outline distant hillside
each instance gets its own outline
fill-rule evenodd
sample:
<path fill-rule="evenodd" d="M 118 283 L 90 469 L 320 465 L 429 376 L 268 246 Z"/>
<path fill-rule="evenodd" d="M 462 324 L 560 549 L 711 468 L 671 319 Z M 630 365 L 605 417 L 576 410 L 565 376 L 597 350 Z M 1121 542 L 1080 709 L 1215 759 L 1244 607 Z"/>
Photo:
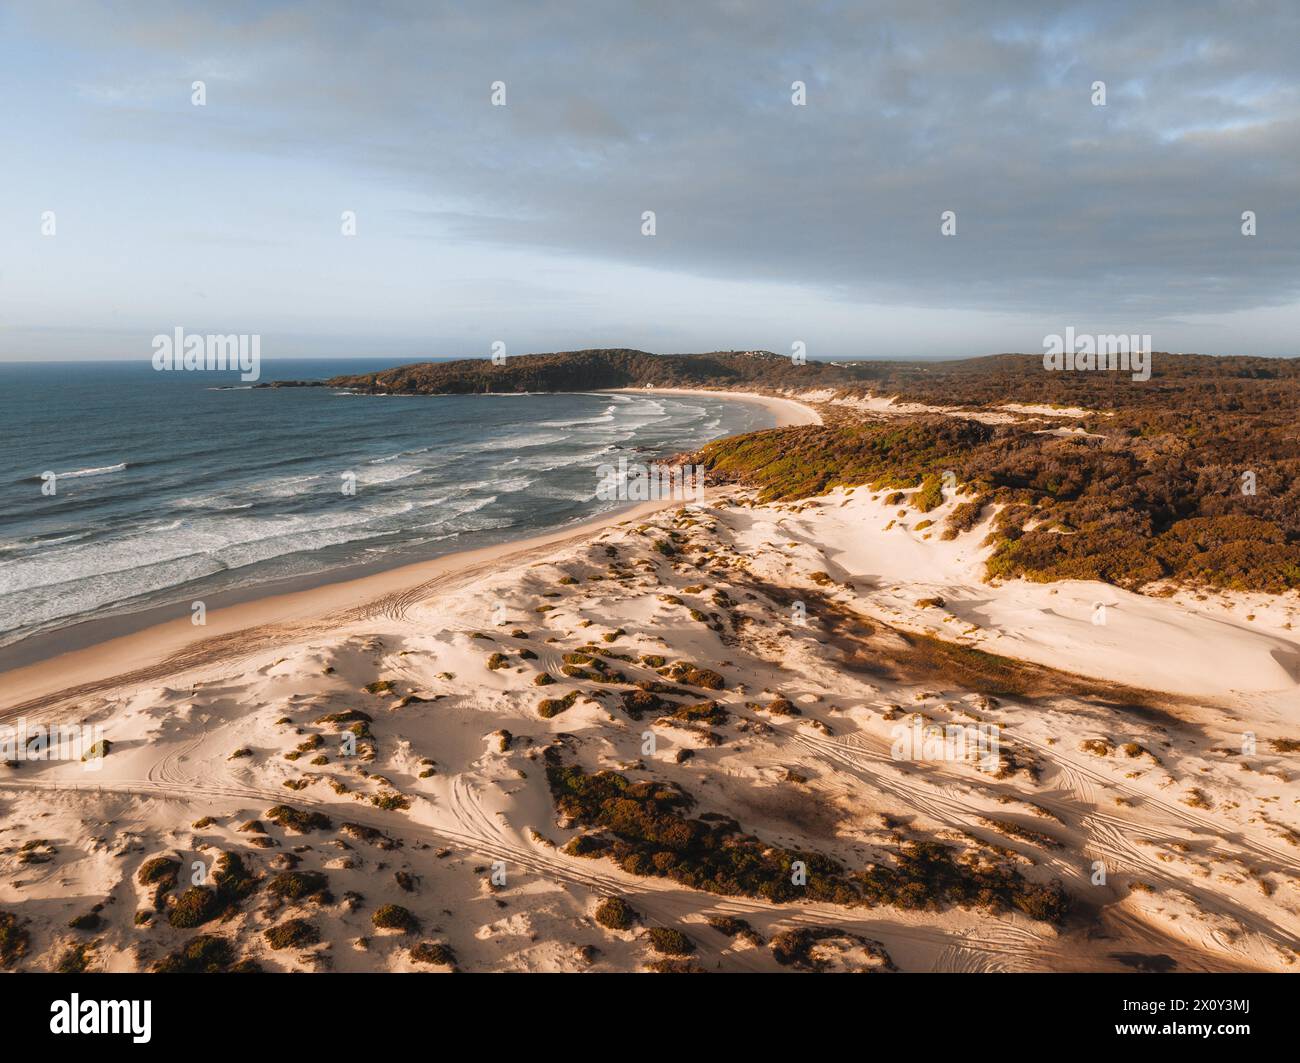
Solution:
<path fill-rule="evenodd" d="M 487 359 L 416 363 L 378 372 L 332 378 L 325 383 L 371 393 L 464 394 L 567 391 L 652 385 L 668 387 L 798 387 L 845 386 L 863 378 L 852 369 L 827 363 L 794 364 L 790 357 L 767 352 L 719 352 L 703 354 L 657 355 L 630 349 L 592 349 L 578 351 L 510 356 L 500 366 Z"/>
<path fill-rule="evenodd" d="M 1191 410 L 1252 412 L 1275 416 L 1294 409 L 1300 385 L 1300 359 L 1221 357 L 1155 352 L 1150 381 L 1134 382 L 1126 372 L 1045 372 L 1038 354 L 1004 354 L 948 361 L 793 362 L 789 356 L 765 351 L 659 355 L 633 349 L 591 349 L 575 351 L 512 356 L 499 366 L 485 358 L 410 364 L 372 373 L 338 376 L 322 382 L 273 382 L 263 386 L 332 386 L 372 393 L 467 394 L 570 391 L 646 385 L 806 391 L 829 388 L 847 395 L 875 394 L 948 407 L 984 408 L 1010 402 L 1041 403 L 1125 412 L 1147 419 L 1185 415 Z"/>

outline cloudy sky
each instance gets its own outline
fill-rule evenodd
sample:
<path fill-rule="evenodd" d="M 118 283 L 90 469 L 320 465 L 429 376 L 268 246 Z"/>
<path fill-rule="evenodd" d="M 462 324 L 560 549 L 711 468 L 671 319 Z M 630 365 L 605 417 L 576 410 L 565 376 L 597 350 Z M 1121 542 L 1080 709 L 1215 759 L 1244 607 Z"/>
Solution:
<path fill-rule="evenodd" d="M 261 333 L 264 355 L 486 356 L 495 339 L 514 352 L 617 345 L 664 351 L 807 346 L 811 357 L 944 357 L 1041 348 L 1048 332 L 1150 332 L 1156 349 L 1225 353 L 1300 354 L 1300 5 L 1283 2 L 861 2 L 587 2 L 135 3 L 46 2 L 0 4 L 0 358 L 148 357 L 152 335 L 173 330 Z M 942 212 L 956 211 L 956 236 L 940 235 Z M 1244 210 L 1256 212 L 1258 236 L 1241 235 Z M 342 212 L 355 211 L 357 236 L 341 235 Z M 806 83 L 806 106 L 792 105 L 792 82 Z M 642 235 L 642 212 L 655 211 L 656 235 Z M 206 84 L 206 106 L 192 105 L 194 81 Z M 495 81 L 505 83 L 506 106 L 490 102 Z M 55 236 L 41 234 L 45 211 L 54 212 Z M 1096 81 L 1105 82 L 1106 105 L 1093 105 Z"/>

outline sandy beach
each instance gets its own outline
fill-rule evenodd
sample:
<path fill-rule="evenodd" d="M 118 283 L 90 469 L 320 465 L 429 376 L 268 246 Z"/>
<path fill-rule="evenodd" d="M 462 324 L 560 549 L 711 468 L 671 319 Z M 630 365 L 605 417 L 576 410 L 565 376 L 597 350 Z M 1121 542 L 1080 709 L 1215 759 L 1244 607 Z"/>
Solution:
<path fill-rule="evenodd" d="M 73 691 L 85 693 L 127 676 L 154 669 L 165 662 L 204 660 L 208 653 L 230 652 L 239 644 L 242 631 L 250 641 L 337 625 L 342 617 L 379 612 L 391 599 L 453 583 L 455 578 L 526 560 L 545 549 L 584 539 L 614 524 L 638 518 L 674 503 L 670 500 L 630 505 L 591 521 L 484 548 L 447 554 L 429 561 L 400 566 L 364 578 L 331 582 L 293 593 L 269 595 L 208 611 L 202 628 L 191 623 L 187 606 L 180 609 L 184 617 L 98 642 L 87 647 L 0 672 L 0 720 L 13 713 L 37 710 L 52 693 Z M 776 427 L 821 422 L 816 409 L 796 401 L 758 394 L 684 389 L 610 389 L 648 394 L 703 394 L 761 405 L 773 415 Z"/>
<path fill-rule="evenodd" d="M 93 909 L 100 970 L 148 970 L 183 940 L 200 893 L 160 887 L 150 868 L 239 860 L 273 895 L 230 909 L 217 926 L 245 959 L 276 970 L 658 970 L 680 965 L 763 972 L 802 963 L 822 970 L 1128 970 L 1158 955 L 1186 970 L 1292 970 L 1296 961 L 1300 826 L 1286 755 L 1297 717 L 1295 602 L 1266 596 L 1145 597 L 1098 584 L 985 583 L 980 573 L 990 519 L 947 541 L 882 496 L 859 487 L 792 504 L 757 505 L 744 490 L 713 489 L 700 508 L 653 502 L 588 525 L 211 613 L 207 629 L 170 624 L 5 675 L 6 719 L 99 726 L 112 747 L 91 772 L 81 762 L 18 762 L 1 770 L 0 905 L 29 919 L 34 969 L 51 967 L 77 940 L 67 923 Z M 604 773 L 671 786 L 767 847 L 815 851 L 843 868 L 865 868 L 939 840 L 965 849 L 953 871 L 996 891 L 987 902 L 917 905 L 885 895 L 870 907 L 818 899 L 773 903 L 739 880 L 725 895 L 689 887 L 686 867 L 584 847 L 592 825 L 581 805 L 557 806 L 556 773 Z M 993 766 L 952 741 L 995 735 Z M 667 952 L 656 926 L 685 936 L 690 959 Z M 1051 915 L 1053 882 L 1075 898 L 1070 916 Z M 781 402 L 782 417 L 811 419 L 817 412 Z M 622 922 L 609 915 L 612 897 L 635 913 Z M 327 882 L 329 897 L 287 893 Z M 952 496 L 928 516 L 939 520 L 961 500 Z"/>
<path fill-rule="evenodd" d="M 767 409 L 775 418 L 775 427 L 781 427 L 822 423 L 822 417 L 814 407 L 796 400 L 753 392 L 712 389 L 668 388 L 624 388 L 608 390 L 621 393 L 683 395 L 705 395 L 755 403 Z"/>

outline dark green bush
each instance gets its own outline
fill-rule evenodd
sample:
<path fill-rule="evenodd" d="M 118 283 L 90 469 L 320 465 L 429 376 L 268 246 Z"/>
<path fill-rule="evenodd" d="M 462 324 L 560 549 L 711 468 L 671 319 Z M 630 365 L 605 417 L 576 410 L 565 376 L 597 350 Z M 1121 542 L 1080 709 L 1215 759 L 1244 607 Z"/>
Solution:
<path fill-rule="evenodd" d="M 315 871 L 294 871 L 279 872 L 267 885 L 267 892 L 278 899 L 294 902 L 312 899 L 328 904 L 332 899 L 326 874 Z"/>
<path fill-rule="evenodd" d="M 448 946 L 442 943 L 422 942 L 410 947 L 409 954 L 414 961 L 433 965 L 454 967 L 456 963 L 456 957 L 454 951 Z"/>
<path fill-rule="evenodd" d="M 0 968 L 7 968 L 26 955 L 30 942 L 30 936 L 27 930 L 19 924 L 17 916 L 11 913 L 0 911 Z"/>
<path fill-rule="evenodd" d="M 332 824 L 328 816 L 318 812 L 309 812 L 283 805 L 278 805 L 264 813 L 267 818 L 281 826 L 299 833 L 306 833 L 316 830 L 329 830 Z"/>
<path fill-rule="evenodd" d="M 404 907 L 393 904 L 386 904 L 377 909 L 372 915 L 372 923 L 376 928 L 401 930 L 404 934 L 419 931 L 420 923 L 416 916 Z"/>
<path fill-rule="evenodd" d="M 659 953 L 674 956 L 682 956 L 689 955 L 695 951 L 695 945 L 687 936 L 675 929 L 663 927 L 651 927 L 647 933 L 652 947 Z"/>
<path fill-rule="evenodd" d="M 600 925 L 612 930 L 628 930 L 640 919 L 637 912 L 620 897 L 607 897 L 600 902 L 595 911 L 594 916 L 596 920 Z"/>
<path fill-rule="evenodd" d="M 220 973 L 230 970 L 234 959 L 234 951 L 229 941 L 219 936 L 203 934 L 191 939 L 177 951 L 170 954 L 154 967 L 156 973 Z"/>
<path fill-rule="evenodd" d="M 307 920 L 295 918 L 265 930 L 265 937 L 273 950 L 288 948 L 304 948 L 319 943 L 321 937 L 319 929 Z"/>

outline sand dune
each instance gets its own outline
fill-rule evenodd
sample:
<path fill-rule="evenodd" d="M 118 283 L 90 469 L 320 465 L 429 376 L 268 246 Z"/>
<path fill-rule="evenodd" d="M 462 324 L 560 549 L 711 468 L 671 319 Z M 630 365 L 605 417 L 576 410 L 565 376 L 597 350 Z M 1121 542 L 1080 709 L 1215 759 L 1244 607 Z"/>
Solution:
<path fill-rule="evenodd" d="M 980 629 L 964 637 L 993 651 L 1070 672 L 1183 695 L 1220 700 L 1242 694 L 1275 694 L 1300 708 L 1297 638 L 1289 627 L 1300 611 L 1295 601 L 1264 595 L 1216 595 L 1199 602 L 1190 594 L 1167 598 L 1131 593 L 1109 585 L 1075 580 L 1044 584 L 1017 581 L 993 587 L 982 581 L 985 550 L 979 544 L 992 525 L 992 512 L 970 534 L 945 542 L 936 533 L 951 504 L 924 516 L 936 526 L 917 531 L 918 513 L 888 506 L 859 489 L 847 495 L 838 494 L 815 506 L 816 517 L 781 520 L 779 527 L 811 542 L 821 542 L 826 555 L 842 572 L 879 583 L 871 602 L 895 620 L 908 620 L 953 638 L 952 621 Z M 938 594 L 946 602 L 943 612 L 916 609 L 912 602 Z"/>
<path fill-rule="evenodd" d="M 1285 970 L 1295 965 L 1300 825 L 1293 795 L 1297 699 L 1288 603 L 1139 597 L 1092 584 L 990 586 L 979 581 L 981 529 L 945 543 L 859 489 L 796 505 L 756 506 L 741 492 L 713 493 L 702 508 L 668 508 L 385 585 L 366 605 L 303 616 L 280 605 L 217 638 L 95 685 L 72 667 L 22 687 L 28 704 L 5 715 L 101 724 L 112 746 L 96 772 L 77 762 L 24 762 L 0 774 L 0 911 L 15 914 L 29 937 L 20 967 L 147 970 L 205 932 L 228 940 L 236 959 L 288 970 L 610 970 L 675 969 L 1121 970 L 1170 964 L 1182 970 Z M 1029 886 L 1059 881 L 1073 901 L 1064 920 L 922 895 L 867 906 L 694 889 L 668 873 L 573 853 L 570 843 L 593 832 L 558 812 L 547 778 L 553 764 L 677 786 L 695 800 L 690 815 L 724 816 L 765 845 L 825 855 L 850 873 L 893 863 L 913 843 L 938 842 L 964 867 L 993 869 Z M 899 735 L 911 729 L 993 727 L 1000 743 L 996 773 L 968 756 L 896 755 Z M 634 719 L 624 701 L 636 681 L 665 688 L 658 706 Z M 159 856 L 176 862 L 177 885 L 160 895 L 140 874 Z M 636 915 L 623 930 L 599 904 L 620 897 Z M 696 685 L 708 677 L 666 668 L 683 661 L 717 673 L 722 689 Z M 230 852 L 241 858 L 243 881 L 216 862 Z M 993 654 L 934 660 L 948 646 Z M 1106 624 L 1091 622 L 1097 601 L 1107 602 Z"/>

